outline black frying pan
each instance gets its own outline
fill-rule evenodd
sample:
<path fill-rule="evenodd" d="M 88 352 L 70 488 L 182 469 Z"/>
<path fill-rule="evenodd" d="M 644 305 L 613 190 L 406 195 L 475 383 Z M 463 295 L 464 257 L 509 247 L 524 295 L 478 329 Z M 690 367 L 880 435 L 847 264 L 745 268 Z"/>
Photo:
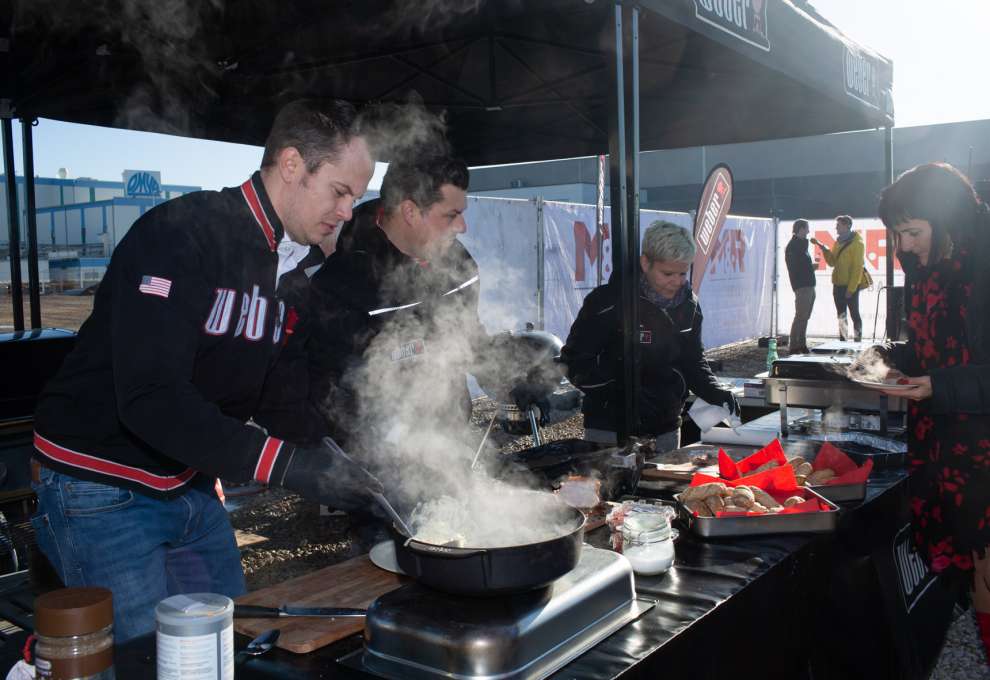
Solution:
<path fill-rule="evenodd" d="M 393 526 L 391 530 L 396 546 L 396 556 L 399 565 L 406 574 L 427 586 L 450 593 L 475 596 L 489 596 L 530 590 L 548 585 L 574 568 L 581 554 L 585 521 L 584 515 L 577 509 L 568 508 L 573 529 L 562 535 L 548 540 L 523 545 L 493 548 L 464 548 L 432 544 L 405 537 Z"/>

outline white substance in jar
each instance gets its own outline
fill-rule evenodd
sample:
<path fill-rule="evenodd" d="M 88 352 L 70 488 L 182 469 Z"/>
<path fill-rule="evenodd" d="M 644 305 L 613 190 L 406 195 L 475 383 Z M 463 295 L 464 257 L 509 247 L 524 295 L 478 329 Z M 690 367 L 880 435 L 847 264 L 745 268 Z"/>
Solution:
<path fill-rule="evenodd" d="M 659 575 L 669 570 L 674 560 L 674 550 L 673 543 L 669 538 L 658 542 L 644 545 L 632 545 L 625 548 L 623 554 L 628 558 L 635 573 L 643 575 Z"/>
<path fill-rule="evenodd" d="M 669 520 L 664 513 L 634 513 L 624 519 L 622 530 L 623 547 L 622 552 L 629 560 L 634 572 L 641 575 L 659 575 L 669 570 L 674 560 L 674 550 Z"/>

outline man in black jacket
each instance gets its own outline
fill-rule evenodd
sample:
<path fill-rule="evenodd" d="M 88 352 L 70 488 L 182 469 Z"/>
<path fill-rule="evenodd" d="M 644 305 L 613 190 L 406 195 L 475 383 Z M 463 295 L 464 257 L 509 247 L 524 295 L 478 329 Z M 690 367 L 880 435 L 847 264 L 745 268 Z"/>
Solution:
<path fill-rule="evenodd" d="M 815 300 L 816 281 L 814 264 L 808 252 L 808 237 L 810 229 L 808 221 L 804 219 L 794 220 L 792 231 L 792 237 L 785 250 L 785 260 L 791 285 L 795 295 L 795 314 L 790 331 L 790 350 L 792 354 L 805 353 L 809 351 L 807 344 L 806 331 Z"/>
<path fill-rule="evenodd" d="M 641 389 L 639 395 L 640 433 L 656 436 L 658 452 L 678 448 L 682 412 L 689 389 L 708 403 L 727 406 L 732 413 L 738 413 L 738 406 L 732 393 L 720 388 L 703 354 L 701 308 L 687 281 L 687 274 L 694 257 L 695 245 L 688 231 L 672 223 L 659 221 L 649 227 L 643 237 L 638 297 Z M 618 424 L 622 420 L 620 363 L 622 346 L 619 287 L 615 279 L 589 293 L 572 327 L 561 355 L 568 368 L 569 379 L 585 393 L 583 408 L 587 439 L 614 443 Z"/>
<path fill-rule="evenodd" d="M 333 436 L 354 451 L 432 449 L 434 459 L 446 446 L 438 441 L 456 434 L 467 422 L 472 408 L 465 378 L 489 340 L 477 316 L 480 283 L 477 263 L 455 236 L 464 233 L 468 168 L 461 162 L 445 156 L 414 163 L 393 163 L 383 180 L 380 199 L 358 207 L 353 220 L 344 226 L 335 251 L 313 279 L 313 326 L 308 345 L 310 360 L 310 396 Z M 391 463 L 391 453 L 374 464 Z"/>
<path fill-rule="evenodd" d="M 247 422 L 261 409 L 265 382 L 279 384 L 285 379 L 279 351 L 297 326 L 298 312 L 286 304 L 286 287 L 315 246 L 350 216 L 354 200 L 364 192 L 373 170 L 373 161 L 350 104 L 301 101 L 287 105 L 277 116 L 266 145 L 261 169 L 239 187 L 189 194 L 156 207 L 137 221 L 115 251 L 96 297 L 93 313 L 80 330 L 77 345 L 40 397 L 35 420 L 35 480 L 40 509 L 32 520 L 40 546 L 67 586 L 103 586 L 113 592 L 115 638 L 120 642 L 155 629 L 154 605 L 172 593 L 213 592 L 234 597 L 246 590 L 232 528 L 213 488 L 216 477 L 284 486 L 318 502 L 360 507 L 379 483 L 330 440 L 303 448 L 281 438 L 276 418 L 271 434 Z"/>

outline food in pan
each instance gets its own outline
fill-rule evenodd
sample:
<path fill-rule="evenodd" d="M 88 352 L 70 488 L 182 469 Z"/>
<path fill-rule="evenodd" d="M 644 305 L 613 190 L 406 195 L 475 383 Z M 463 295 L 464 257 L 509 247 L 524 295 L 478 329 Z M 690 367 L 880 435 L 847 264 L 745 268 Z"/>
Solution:
<path fill-rule="evenodd" d="M 756 502 L 762 506 L 769 509 L 779 507 L 782 505 L 768 493 L 762 489 L 754 486 L 749 487 L 752 492 Z"/>
<path fill-rule="evenodd" d="M 682 494 L 681 501 L 702 500 L 708 496 L 713 495 L 718 495 L 723 496 L 727 494 L 728 488 L 724 483 L 712 482 L 692 487 L 688 487 Z"/>
<path fill-rule="evenodd" d="M 835 472 L 827 468 L 812 472 L 807 477 L 806 483 L 809 485 L 819 485 L 824 484 L 835 476 Z"/>
<path fill-rule="evenodd" d="M 748 487 L 742 486 L 732 489 L 730 500 L 732 504 L 738 507 L 745 508 L 750 508 L 756 503 L 754 492 Z"/>
<path fill-rule="evenodd" d="M 796 495 L 789 498 L 783 503 L 779 502 L 770 494 L 756 486 L 746 485 L 732 487 L 719 483 L 707 483 L 687 488 L 677 497 L 687 509 L 699 517 L 718 517 L 722 513 L 776 514 L 794 505 L 804 502 L 808 499 Z"/>

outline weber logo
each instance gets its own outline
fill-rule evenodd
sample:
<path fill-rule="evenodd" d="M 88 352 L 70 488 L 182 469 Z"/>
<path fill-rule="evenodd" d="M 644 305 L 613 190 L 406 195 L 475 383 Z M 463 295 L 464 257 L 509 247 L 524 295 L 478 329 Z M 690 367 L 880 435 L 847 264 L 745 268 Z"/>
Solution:
<path fill-rule="evenodd" d="M 640 329 L 640 344 L 652 344 L 652 331 L 644 329 Z"/>
<path fill-rule="evenodd" d="M 425 342 L 422 340 L 415 340 L 401 345 L 392 351 L 390 355 L 392 361 L 395 362 L 411 358 L 425 353 Z"/>
<path fill-rule="evenodd" d="M 770 51 L 771 47 L 768 36 L 767 21 L 767 0 L 695 0 L 696 18 L 764 51 Z"/>
<path fill-rule="evenodd" d="M 894 562 L 906 610 L 910 612 L 924 593 L 935 581 L 936 577 L 927 567 L 914 547 L 910 531 L 910 524 L 903 527 L 895 536 L 893 542 L 893 552 Z"/>
<path fill-rule="evenodd" d="M 847 46 L 845 52 L 844 72 L 845 76 L 845 88 L 848 95 L 876 109 L 881 109 L 881 101 L 879 64 L 875 59 L 859 51 Z"/>

